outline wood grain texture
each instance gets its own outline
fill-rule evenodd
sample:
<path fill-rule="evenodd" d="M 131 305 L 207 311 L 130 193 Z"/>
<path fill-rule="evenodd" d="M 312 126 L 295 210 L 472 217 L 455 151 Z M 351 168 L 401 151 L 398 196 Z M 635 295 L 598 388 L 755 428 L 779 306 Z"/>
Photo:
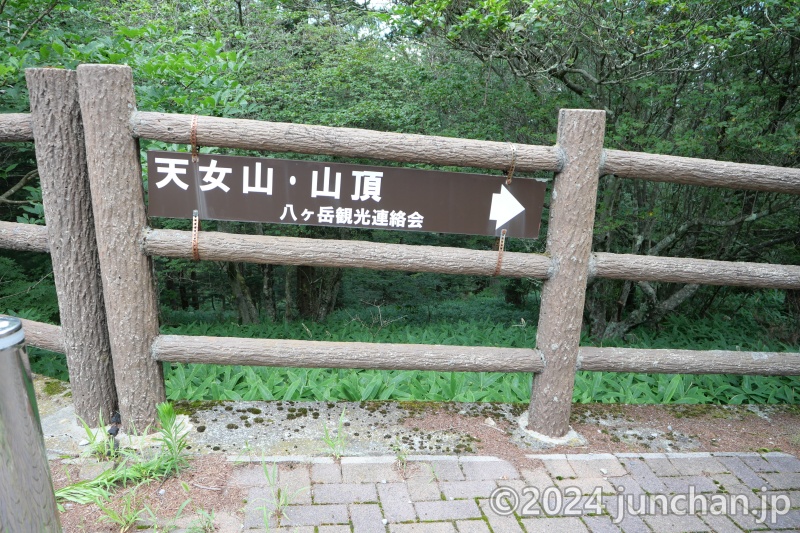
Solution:
<path fill-rule="evenodd" d="M 580 370 L 597 371 L 655 373 L 682 374 L 734 374 L 774 376 L 800 375 L 800 354 L 796 353 L 727 351 L 721 350 L 707 351 L 664 349 L 598 348 L 592 347 L 581 347 L 580 352 L 580 361 L 579 366 Z"/>
<path fill-rule="evenodd" d="M 94 427 L 102 420 L 108 420 L 118 407 L 110 345 L 107 328 L 88 174 L 86 165 L 84 137 L 78 100 L 76 72 L 64 69 L 27 69 L 26 76 L 30 97 L 32 124 L 36 147 L 36 153 L 56 289 L 66 358 L 76 415 Z"/>
<path fill-rule="evenodd" d="M 655 281 L 681 283 L 690 283 L 784 289 L 800 288 L 800 266 L 706 260 L 700 259 L 633 255 L 627 254 L 593 253 L 590 263 L 590 277 L 638 281 Z"/>
<path fill-rule="evenodd" d="M 674 156 L 615 150 L 605 150 L 602 170 L 602 174 L 613 174 L 620 177 L 694 185 L 800 194 L 800 168 L 793 168 L 746 164 Z"/>
<path fill-rule="evenodd" d="M 53 325 L 25 319 L 20 319 L 24 331 L 27 344 L 39 348 L 59 353 L 64 353 L 65 349 L 61 326 Z"/>
<path fill-rule="evenodd" d="M 468 250 L 459 248 L 405 245 L 368 242 L 231 234 L 216 232 L 199 232 L 199 248 L 201 260 L 236 261 L 269 264 L 281 264 L 426 272 L 493 276 L 497 262 L 497 252 Z M 145 234 L 142 248 L 151 255 L 188 259 L 192 257 L 191 232 L 174 230 L 149 229 Z M 515 277 L 546 278 L 552 261 L 542 254 L 504 252 L 500 276 Z"/>
<path fill-rule="evenodd" d="M 510 143 L 384 132 L 351 128 L 342 128 L 199 116 L 197 123 L 197 145 L 272 151 L 368 158 L 383 160 L 506 170 L 511 167 L 513 160 L 518 171 L 557 171 L 563 166 L 560 151 L 555 147 L 515 144 L 513 149 Z M 190 144 L 192 115 L 171 114 L 139 111 L 132 116 L 133 131 L 136 137 L 174 143 Z"/>
<path fill-rule="evenodd" d="M 51 477 L 39 418 L 31 375 L 26 366 L 27 359 L 23 347 L 12 346 L 0 351 L 0 532 L 17 533 L 51 533 L 61 532 Z"/>
<path fill-rule="evenodd" d="M 130 117 L 135 108 L 132 74 L 130 67 L 111 65 L 80 65 L 77 70 L 80 106 L 85 132 L 87 159 L 108 327 L 110 337 L 116 386 L 123 425 L 129 430 L 133 427 L 142 430 L 157 420 L 156 405 L 165 400 L 164 384 L 161 366 L 150 357 L 150 347 L 158 332 L 158 304 L 151 260 L 141 249 L 140 240 L 147 223 L 145 213 L 138 143 L 130 131 Z"/>
<path fill-rule="evenodd" d="M 160 335 L 153 344 L 153 356 L 155 360 L 172 362 L 317 368 L 340 368 L 402 370 L 529 372 L 539 372 L 543 367 L 541 356 L 533 349 L 402 344 L 312 341 L 166 335 Z"/>
<path fill-rule="evenodd" d="M 6 114 L 0 114 L 0 142 L 20 142 L 33 141 L 33 135 L 30 114 L 24 113 L 10 113 Z"/>
<path fill-rule="evenodd" d="M 529 411 L 529 429 L 551 437 L 561 437 L 569 431 L 569 421 L 589 268 L 596 199 L 605 127 L 605 113 L 601 111 L 560 110 L 557 141 L 566 156 L 564 168 L 555 178 L 551 196 L 550 219 L 547 237 L 547 250 L 553 261 L 553 273 L 543 285 L 536 345 L 546 361 L 546 368 L 534 377 L 532 395 Z"/>
<path fill-rule="evenodd" d="M 46 227 L 37 225 L 0 221 L 0 248 L 24 251 L 43 252 L 49 252 L 48 232 Z"/>

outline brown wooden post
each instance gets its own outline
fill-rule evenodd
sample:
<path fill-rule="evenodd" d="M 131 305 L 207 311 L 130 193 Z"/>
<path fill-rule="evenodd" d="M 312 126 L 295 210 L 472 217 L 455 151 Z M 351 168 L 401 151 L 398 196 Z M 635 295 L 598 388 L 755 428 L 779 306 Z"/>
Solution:
<path fill-rule="evenodd" d="M 138 140 L 133 137 L 130 122 L 135 106 L 132 72 L 128 66 L 106 65 L 80 65 L 77 69 L 79 98 L 86 139 L 86 151 L 104 294 L 117 391 L 123 425 L 129 429 L 133 426 L 140 431 L 156 420 L 156 404 L 165 400 L 164 382 L 161 365 L 151 357 L 151 346 L 158 333 L 157 297 L 151 260 L 141 248 L 142 236 L 147 227 Z"/>
<path fill-rule="evenodd" d="M 27 69 L 26 76 L 30 97 L 33 136 L 36 143 L 36 156 L 42 191 L 50 251 L 58 299 L 63 338 L 76 415 L 92 425 L 98 424 L 100 415 L 107 421 L 118 406 L 106 319 L 86 160 L 83 129 L 78 98 L 77 76 L 75 71 L 60 69 Z"/>
<path fill-rule="evenodd" d="M 532 395 L 529 411 L 529 429 L 543 435 L 556 438 L 566 435 L 569 430 L 569 421 L 579 345 L 592 240 L 596 198 L 603 148 L 606 112 L 589 110 L 560 110 L 557 143 L 564 153 L 564 165 L 561 172 L 556 174 L 551 198 L 547 250 L 553 261 L 553 273 L 543 286 L 537 338 L 537 347 L 546 363 L 543 372 L 534 376 Z"/>

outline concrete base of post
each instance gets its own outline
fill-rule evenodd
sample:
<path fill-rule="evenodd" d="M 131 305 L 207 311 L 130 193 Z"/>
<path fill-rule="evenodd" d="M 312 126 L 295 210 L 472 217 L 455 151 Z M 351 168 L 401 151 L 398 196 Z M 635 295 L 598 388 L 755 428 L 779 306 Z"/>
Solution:
<path fill-rule="evenodd" d="M 562 437 L 551 437 L 528 429 L 528 425 L 529 415 L 527 411 L 518 418 L 518 425 L 525 435 L 533 439 L 544 447 L 567 446 L 572 446 L 577 447 L 586 445 L 586 439 L 569 426 L 569 431 Z"/>

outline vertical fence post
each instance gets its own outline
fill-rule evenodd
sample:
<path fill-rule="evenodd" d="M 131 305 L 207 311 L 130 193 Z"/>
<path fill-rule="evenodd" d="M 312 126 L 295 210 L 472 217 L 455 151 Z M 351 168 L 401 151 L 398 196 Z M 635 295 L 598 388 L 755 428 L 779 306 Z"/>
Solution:
<path fill-rule="evenodd" d="M 76 415 L 93 425 L 99 424 L 98 415 L 107 421 L 118 406 L 102 291 L 102 286 L 86 162 L 83 128 L 78 100 L 77 76 L 75 71 L 60 69 L 28 69 L 25 74 L 29 91 L 33 132 L 56 289 L 68 368 Z"/>
<path fill-rule="evenodd" d="M 547 239 L 547 252 L 552 258 L 554 271 L 543 287 L 537 336 L 537 347 L 546 362 L 543 372 L 535 375 L 529 412 L 529 429 L 549 437 L 563 437 L 569 430 L 569 422 L 585 298 L 589 261 L 591 250 L 596 199 L 605 129 L 605 112 L 589 110 L 561 110 L 559 116 L 557 144 L 564 153 L 564 168 L 555 177 L 550 207 L 550 215 Z"/>
<path fill-rule="evenodd" d="M 161 365 L 151 357 L 151 345 L 158 334 L 157 297 L 152 263 L 141 247 L 143 232 L 147 227 L 138 140 L 132 134 L 130 119 L 135 107 L 132 72 L 128 66 L 108 65 L 80 65 L 77 69 L 79 98 L 86 139 L 86 151 L 105 303 L 119 405 L 123 425 L 143 430 L 145 426 L 157 421 L 156 404 L 165 400 L 164 383 Z"/>

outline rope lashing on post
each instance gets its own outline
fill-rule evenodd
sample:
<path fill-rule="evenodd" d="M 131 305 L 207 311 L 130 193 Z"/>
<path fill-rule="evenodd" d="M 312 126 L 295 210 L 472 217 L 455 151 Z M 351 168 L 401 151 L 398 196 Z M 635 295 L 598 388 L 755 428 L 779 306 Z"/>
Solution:
<path fill-rule="evenodd" d="M 499 274 L 501 269 L 503 256 L 505 239 L 506 239 L 507 229 L 503 229 L 500 236 L 498 246 L 498 255 L 497 262 L 495 270 L 493 274 L 495 277 Z"/>
<path fill-rule="evenodd" d="M 193 210 L 192 227 L 192 256 L 194 261 L 198 261 L 200 259 L 199 252 L 199 244 L 198 239 L 200 227 L 199 215 L 198 210 Z"/>

